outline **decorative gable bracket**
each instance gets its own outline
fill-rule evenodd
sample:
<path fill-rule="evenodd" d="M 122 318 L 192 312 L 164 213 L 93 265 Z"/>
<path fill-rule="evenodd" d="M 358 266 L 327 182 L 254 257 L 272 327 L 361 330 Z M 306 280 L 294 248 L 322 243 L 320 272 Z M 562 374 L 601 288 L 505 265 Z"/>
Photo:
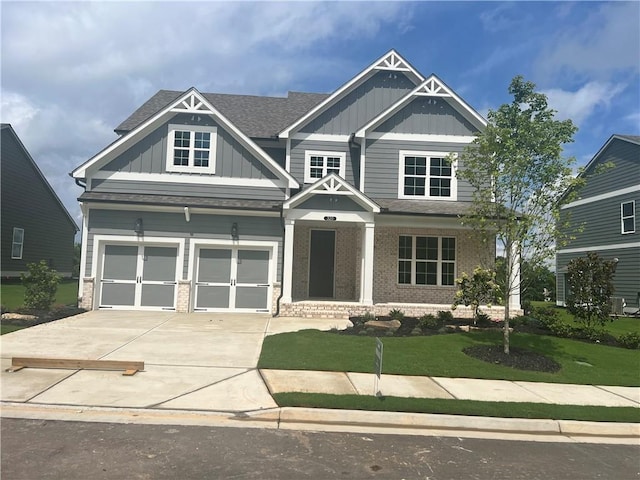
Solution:
<path fill-rule="evenodd" d="M 205 106 L 201 100 L 197 97 L 195 93 L 193 93 L 183 100 L 177 105 L 172 108 L 170 112 L 181 113 L 193 113 L 210 114 L 214 114 L 215 112 Z"/>
<path fill-rule="evenodd" d="M 453 96 L 448 92 L 446 87 L 436 78 L 432 77 L 425 82 L 420 88 L 416 90 L 413 94 L 417 96 L 428 96 L 449 97 Z"/>
<path fill-rule="evenodd" d="M 374 69 L 379 70 L 408 71 L 413 71 L 410 67 L 395 51 L 391 51 L 377 63 L 374 67 Z"/>

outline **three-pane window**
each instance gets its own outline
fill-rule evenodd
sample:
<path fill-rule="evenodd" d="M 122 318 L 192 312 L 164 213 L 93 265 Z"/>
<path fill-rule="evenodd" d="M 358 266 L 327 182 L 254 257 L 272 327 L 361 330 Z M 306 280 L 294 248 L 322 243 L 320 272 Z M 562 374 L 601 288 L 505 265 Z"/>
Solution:
<path fill-rule="evenodd" d="M 635 233 L 635 201 L 629 201 L 621 204 L 621 228 L 623 234 L 631 233 Z"/>
<path fill-rule="evenodd" d="M 434 237 L 402 235 L 399 238 L 398 257 L 398 283 L 410 285 L 434 285 L 447 286 L 454 285 L 455 277 L 456 247 L 456 239 L 452 237 Z"/>

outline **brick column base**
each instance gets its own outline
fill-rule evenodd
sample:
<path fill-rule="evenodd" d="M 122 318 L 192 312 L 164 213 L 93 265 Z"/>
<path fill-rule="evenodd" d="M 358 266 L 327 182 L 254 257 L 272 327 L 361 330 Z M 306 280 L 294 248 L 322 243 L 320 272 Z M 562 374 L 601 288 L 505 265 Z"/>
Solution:
<path fill-rule="evenodd" d="M 190 300 L 191 285 L 191 281 L 187 280 L 179 280 L 178 283 L 178 287 L 176 307 L 176 313 L 185 313 L 189 312 Z"/>
<path fill-rule="evenodd" d="M 78 307 L 87 310 L 93 310 L 93 300 L 95 283 L 95 279 L 92 277 L 84 277 L 82 280 L 82 296 L 78 300 Z"/>

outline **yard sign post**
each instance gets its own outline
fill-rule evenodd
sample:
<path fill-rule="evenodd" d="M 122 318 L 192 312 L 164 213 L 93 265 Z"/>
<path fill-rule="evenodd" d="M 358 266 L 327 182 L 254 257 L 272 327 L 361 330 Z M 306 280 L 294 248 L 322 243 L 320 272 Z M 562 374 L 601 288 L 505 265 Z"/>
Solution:
<path fill-rule="evenodd" d="M 374 387 L 374 395 L 380 396 L 379 383 L 381 376 L 382 370 L 383 348 L 383 344 L 379 338 L 376 338 L 375 362 L 374 365 L 375 372 Z"/>

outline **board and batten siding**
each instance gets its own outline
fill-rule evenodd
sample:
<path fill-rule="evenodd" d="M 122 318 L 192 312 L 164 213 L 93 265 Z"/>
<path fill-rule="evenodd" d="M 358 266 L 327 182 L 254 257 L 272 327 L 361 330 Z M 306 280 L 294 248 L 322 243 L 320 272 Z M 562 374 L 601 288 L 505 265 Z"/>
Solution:
<path fill-rule="evenodd" d="M 359 182 L 359 172 L 360 148 L 355 144 L 350 146 L 348 142 L 335 142 L 312 140 L 291 140 L 290 167 L 290 173 L 302 186 L 304 183 L 305 151 L 310 151 L 333 152 L 344 152 L 346 164 L 345 169 L 345 180 L 350 184 L 357 187 Z"/>
<path fill-rule="evenodd" d="M 629 247 L 627 248 L 605 250 L 596 252 L 602 259 L 609 260 L 618 259 L 615 274 L 613 279 L 614 289 L 614 296 L 624 298 L 628 309 L 630 308 L 634 310 L 640 307 L 637 302 L 637 296 L 640 291 L 640 247 Z M 587 252 L 559 253 L 556 258 L 557 284 L 556 292 L 557 294 L 557 301 L 564 303 L 566 300 L 566 268 L 570 261 L 574 259 L 587 256 Z"/>
<path fill-rule="evenodd" d="M 614 138 L 607 148 L 598 157 L 597 164 L 602 164 L 606 162 L 612 162 L 614 167 L 606 169 L 604 172 L 587 177 L 586 185 L 580 189 L 577 197 L 583 199 L 617 190 L 640 185 L 640 145 L 633 144 L 629 142 Z"/>
<path fill-rule="evenodd" d="M 115 159 L 103 166 L 100 170 L 109 172 L 150 173 L 161 174 L 166 173 L 167 151 L 167 143 L 169 124 L 183 124 L 187 126 L 199 125 L 217 127 L 217 136 L 215 158 L 215 177 L 223 177 L 257 179 L 274 179 L 278 177 L 272 172 L 259 160 L 254 156 L 237 140 L 212 119 L 205 115 L 200 116 L 200 121 L 191 121 L 189 116 L 180 113 L 133 145 Z"/>
<path fill-rule="evenodd" d="M 356 131 L 389 107 L 409 92 L 417 85 L 405 75 L 399 72 L 380 71 L 355 88 L 344 97 L 301 128 L 300 132 L 340 135 L 347 135 Z"/>
<path fill-rule="evenodd" d="M 87 245 L 87 258 L 85 276 L 91 276 L 94 259 L 93 257 L 94 235 L 113 235 L 130 236 L 135 235 L 133 231 L 134 224 L 137 218 L 143 218 L 144 235 L 139 238 L 144 242 L 144 237 L 158 237 L 185 240 L 184 263 L 180 272 L 182 278 L 187 280 L 189 262 L 192 254 L 189 250 L 189 240 L 194 239 L 221 240 L 231 240 L 230 235 L 232 224 L 237 223 L 240 240 L 278 241 L 277 278 L 281 280 L 281 265 L 283 228 L 280 217 L 263 217 L 191 214 L 190 222 L 186 222 L 184 214 L 180 213 L 140 211 L 124 211 L 101 209 L 91 209 L 89 215 Z"/>
<path fill-rule="evenodd" d="M 563 249 L 580 248 L 602 245 L 623 244 L 627 243 L 640 242 L 640 226 L 638 210 L 640 206 L 640 191 L 638 191 L 568 208 L 561 209 L 561 218 L 564 222 L 568 218 L 571 230 L 581 226 L 582 231 L 576 234 L 574 239 L 569 242 Z M 627 202 L 635 200 L 636 209 L 635 213 L 636 223 L 636 233 L 621 234 L 621 203 Z"/>
<path fill-rule="evenodd" d="M 27 271 L 27 264 L 44 260 L 60 274 L 68 277 L 72 275 L 72 269 L 74 250 L 74 239 L 76 230 L 64 208 L 54 196 L 35 166 L 27 156 L 9 126 L 3 128 L 0 144 L 0 153 L 2 173 L 0 177 L 0 203 L 2 207 L 0 234 L 1 238 L 1 270 L 3 276 L 16 276 Z M 22 228 L 24 232 L 22 259 L 12 259 L 13 228 Z M 69 189 L 74 187 L 70 179 Z"/>
<path fill-rule="evenodd" d="M 400 150 L 430 151 L 454 153 L 461 153 L 466 145 L 457 143 L 413 142 L 407 142 L 392 140 L 367 140 L 365 154 L 365 184 L 364 193 L 371 198 L 397 199 L 398 197 Z M 466 182 L 458 180 L 457 185 L 457 201 L 472 201 L 472 187 Z M 464 168 L 463 161 L 458 159 L 458 169 Z"/>
<path fill-rule="evenodd" d="M 417 97 L 407 105 L 377 127 L 374 131 L 383 133 L 388 132 L 396 133 L 415 134 L 460 135 L 467 136 L 478 134 L 478 130 L 443 98 L 433 98 Z"/>

